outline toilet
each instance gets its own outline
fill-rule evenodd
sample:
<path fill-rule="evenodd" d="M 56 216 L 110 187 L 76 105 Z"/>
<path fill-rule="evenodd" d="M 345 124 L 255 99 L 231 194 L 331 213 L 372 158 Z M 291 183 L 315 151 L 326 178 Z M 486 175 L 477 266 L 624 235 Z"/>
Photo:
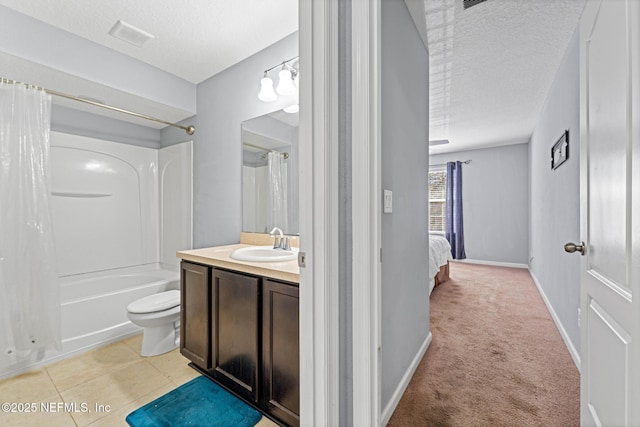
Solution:
<path fill-rule="evenodd" d="M 144 328 L 141 353 L 142 356 L 153 356 L 168 352 L 178 347 L 180 340 L 180 291 L 176 290 L 170 290 L 144 297 L 130 303 L 127 307 L 127 316 L 131 322 Z"/>

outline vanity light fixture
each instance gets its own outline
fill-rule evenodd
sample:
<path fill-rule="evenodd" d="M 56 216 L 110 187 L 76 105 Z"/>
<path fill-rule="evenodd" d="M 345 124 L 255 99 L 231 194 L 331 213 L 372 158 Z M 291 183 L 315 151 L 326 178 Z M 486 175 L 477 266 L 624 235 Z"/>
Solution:
<path fill-rule="evenodd" d="M 287 60 L 264 71 L 263 77 L 261 80 L 261 86 L 258 97 L 261 101 L 268 102 L 275 101 L 278 97 L 278 95 L 289 96 L 295 95 L 297 90 L 297 85 L 299 77 L 298 60 L 298 56 Z M 278 76 L 279 80 L 276 88 L 274 91 L 273 80 L 269 76 L 269 72 L 281 66 Z"/>
<path fill-rule="evenodd" d="M 266 102 L 271 102 L 277 100 L 277 95 L 273 87 L 273 80 L 268 76 L 265 70 L 264 76 L 261 80 L 261 88 L 258 97 L 261 101 Z"/>
<path fill-rule="evenodd" d="M 296 89 L 293 83 L 293 76 L 291 71 L 287 69 L 284 66 L 278 74 L 279 78 L 279 82 L 277 88 L 277 92 L 282 95 L 292 95 L 295 93 Z"/>

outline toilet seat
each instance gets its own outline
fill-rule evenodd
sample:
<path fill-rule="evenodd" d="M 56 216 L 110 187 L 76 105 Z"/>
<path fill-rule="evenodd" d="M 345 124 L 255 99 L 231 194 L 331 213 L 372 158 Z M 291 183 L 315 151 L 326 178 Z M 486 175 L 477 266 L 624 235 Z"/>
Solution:
<path fill-rule="evenodd" d="M 135 313 L 140 314 L 157 312 L 167 310 L 180 305 L 180 291 L 176 290 L 171 290 L 163 292 L 157 294 L 153 294 L 139 299 L 130 303 L 127 307 L 127 311 L 130 313 Z"/>

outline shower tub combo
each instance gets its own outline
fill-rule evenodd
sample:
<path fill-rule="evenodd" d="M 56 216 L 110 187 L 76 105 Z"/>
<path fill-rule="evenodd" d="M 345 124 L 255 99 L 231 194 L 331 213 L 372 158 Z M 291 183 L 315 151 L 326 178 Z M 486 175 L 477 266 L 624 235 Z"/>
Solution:
<path fill-rule="evenodd" d="M 61 297 L 62 351 L 47 351 L 42 360 L 24 362 L 17 366 L 0 366 L 0 379 L 118 340 L 143 330 L 134 324 L 127 318 L 127 305 L 140 298 L 168 290 L 179 290 L 179 263 L 175 256 L 176 251 L 191 248 L 192 142 L 182 143 L 158 150 L 51 131 L 51 210 Z"/>

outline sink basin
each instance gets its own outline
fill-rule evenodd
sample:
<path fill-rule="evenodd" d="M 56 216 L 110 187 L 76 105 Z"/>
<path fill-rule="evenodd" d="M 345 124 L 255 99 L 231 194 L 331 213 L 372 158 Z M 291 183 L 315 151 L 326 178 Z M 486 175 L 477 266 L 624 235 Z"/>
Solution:
<path fill-rule="evenodd" d="M 297 249 L 287 250 L 275 249 L 271 246 L 248 246 L 250 247 L 245 247 L 234 250 L 230 255 L 231 258 L 242 261 L 263 262 L 277 262 L 293 260 L 297 258 L 298 254 Z"/>

